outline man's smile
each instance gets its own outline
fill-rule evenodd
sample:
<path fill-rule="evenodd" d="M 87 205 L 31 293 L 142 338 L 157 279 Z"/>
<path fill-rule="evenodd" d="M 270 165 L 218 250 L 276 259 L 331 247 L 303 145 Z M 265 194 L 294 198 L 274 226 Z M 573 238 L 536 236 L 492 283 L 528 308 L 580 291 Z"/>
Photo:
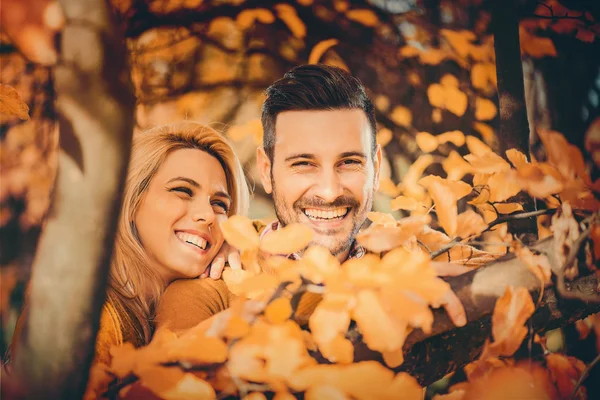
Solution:
<path fill-rule="evenodd" d="M 328 209 L 306 208 L 303 209 L 303 213 L 310 219 L 314 221 L 332 221 L 344 219 L 344 217 L 350 212 L 350 207 L 337 207 L 339 208 Z"/>

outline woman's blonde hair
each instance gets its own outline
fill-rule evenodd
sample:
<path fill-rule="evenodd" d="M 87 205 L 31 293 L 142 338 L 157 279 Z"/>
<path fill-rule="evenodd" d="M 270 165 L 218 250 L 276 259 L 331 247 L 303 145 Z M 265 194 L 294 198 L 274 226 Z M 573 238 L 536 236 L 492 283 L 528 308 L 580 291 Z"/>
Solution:
<path fill-rule="evenodd" d="M 133 337 L 124 337 L 124 340 L 140 345 L 148 342 L 152 333 L 151 321 L 155 304 L 164 289 L 164 283 L 152 268 L 147 255 L 139 239 L 134 222 L 135 215 L 152 179 L 169 154 L 177 149 L 196 149 L 204 151 L 219 160 L 225 172 L 229 194 L 232 200 L 230 214 L 246 214 L 249 206 L 249 190 L 242 167 L 231 146 L 224 137 L 211 128 L 194 122 L 187 121 L 156 127 L 136 135 L 134 139 L 113 255 L 107 293 L 107 302 L 114 307 L 124 334 L 132 332 Z"/>

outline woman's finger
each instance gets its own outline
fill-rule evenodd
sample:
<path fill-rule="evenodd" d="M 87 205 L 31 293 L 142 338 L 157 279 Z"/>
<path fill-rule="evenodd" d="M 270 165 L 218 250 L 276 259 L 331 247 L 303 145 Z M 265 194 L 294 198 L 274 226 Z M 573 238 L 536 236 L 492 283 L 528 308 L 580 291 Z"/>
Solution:
<path fill-rule="evenodd" d="M 239 252 L 236 248 L 230 247 L 230 251 L 228 255 L 228 262 L 230 267 L 234 270 L 238 269 L 242 269 L 241 257 Z"/>

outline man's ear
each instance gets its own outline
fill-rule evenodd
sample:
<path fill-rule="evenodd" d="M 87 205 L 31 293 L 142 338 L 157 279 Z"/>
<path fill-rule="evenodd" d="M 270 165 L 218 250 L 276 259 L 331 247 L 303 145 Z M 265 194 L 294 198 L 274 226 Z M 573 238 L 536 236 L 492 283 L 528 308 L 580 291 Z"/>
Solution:
<path fill-rule="evenodd" d="M 381 145 L 377 144 L 375 153 L 374 162 L 375 180 L 374 184 L 375 190 L 376 192 L 379 188 L 380 182 L 380 172 L 382 160 L 382 150 Z"/>
<path fill-rule="evenodd" d="M 264 149 L 262 146 L 257 148 L 257 167 L 259 171 L 261 181 L 264 189 L 267 194 L 272 193 L 271 166 L 271 162 Z"/>

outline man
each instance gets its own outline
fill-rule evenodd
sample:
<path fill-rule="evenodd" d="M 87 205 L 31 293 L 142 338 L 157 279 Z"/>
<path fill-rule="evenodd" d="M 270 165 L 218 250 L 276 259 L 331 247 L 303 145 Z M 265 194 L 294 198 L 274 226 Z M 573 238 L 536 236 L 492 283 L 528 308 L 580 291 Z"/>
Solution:
<path fill-rule="evenodd" d="M 273 196 L 277 221 L 267 225 L 261 232 L 261 238 L 273 231 L 294 222 L 300 222 L 311 227 L 315 235 L 311 244 L 324 246 L 342 262 L 350 258 L 361 258 L 367 252 L 354 239 L 365 222 L 378 186 L 382 155 L 380 146 L 376 144 L 376 125 L 373 105 L 359 80 L 341 69 L 324 65 L 306 65 L 294 68 L 267 89 L 262 111 L 263 145 L 257 151 L 257 164 L 265 191 Z M 463 307 L 454 294 L 449 292 L 446 307 L 456 325 L 462 326 L 466 321 Z M 239 266 L 239 254 L 224 251 L 212 265 L 210 275 L 214 280 L 220 277 L 226 257 L 234 268 Z M 297 259 L 301 254 L 287 255 Z"/>

